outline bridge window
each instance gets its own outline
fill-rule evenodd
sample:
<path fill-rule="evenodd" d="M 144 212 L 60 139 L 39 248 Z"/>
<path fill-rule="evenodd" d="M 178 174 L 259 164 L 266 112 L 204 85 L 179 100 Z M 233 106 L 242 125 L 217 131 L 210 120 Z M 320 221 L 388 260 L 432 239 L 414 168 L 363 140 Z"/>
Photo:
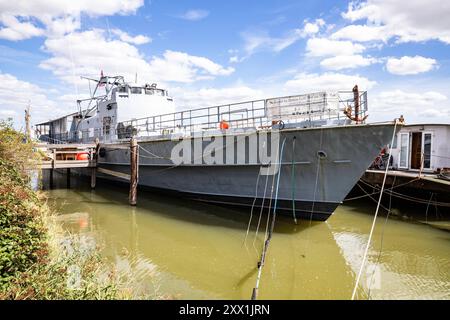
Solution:
<path fill-rule="evenodd" d="M 142 88 L 140 87 L 131 87 L 131 93 L 134 94 L 142 94 Z"/>
<path fill-rule="evenodd" d="M 103 134 L 105 135 L 109 135 L 110 133 L 111 119 L 111 117 L 103 117 Z"/>
<path fill-rule="evenodd" d="M 154 91 L 155 90 L 146 88 L 145 90 L 145 94 L 152 95 L 154 94 Z"/>
<path fill-rule="evenodd" d="M 120 87 L 118 89 L 119 94 L 120 93 L 128 93 L 128 87 L 124 86 Z"/>

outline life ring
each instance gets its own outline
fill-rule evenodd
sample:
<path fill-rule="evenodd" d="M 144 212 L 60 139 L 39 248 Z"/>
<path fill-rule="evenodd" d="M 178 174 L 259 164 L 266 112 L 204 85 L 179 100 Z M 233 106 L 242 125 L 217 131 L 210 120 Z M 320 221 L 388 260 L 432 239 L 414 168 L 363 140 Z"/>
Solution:
<path fill-rule="evenodd" d="M 89 160 L 89 156 L 88 152 L 79 152 L 78 154 L 77 152 L 76 159 L 77 160 Z"/>
<path fill-rule="evenodd" d="M 229 129 L 229 123 L 224 120 L 223 120 L 221 121 L 220 122 L 220 126 L 219 126 L 221 130 L 224 130 Z"/>

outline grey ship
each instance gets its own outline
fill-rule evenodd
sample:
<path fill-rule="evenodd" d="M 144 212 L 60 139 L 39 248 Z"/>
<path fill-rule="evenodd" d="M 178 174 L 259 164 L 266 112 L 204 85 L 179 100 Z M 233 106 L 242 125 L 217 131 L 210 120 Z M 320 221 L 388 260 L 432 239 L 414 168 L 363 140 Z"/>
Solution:
<path fill-rule="evenodd" d="M 360 92 L 356 86 L 350 91 L 322 92 L 257 100 L 175 112 L 174 102 L 167 90 L 159 88 L 156 84 L 141 85 L 125 82 L 122 76 L 102 76 L 98 79 L 87 79 L 97 84 L 91 98 L 78 101 L 79 111 L 35 126 L 40 140 L 52 143 L 83 143 L 99 141 L 98 167 L 121 173 L 130 173 L 130 159 L 129 142 L 131 137 L 137 138 L 139 153 L 139 186 L 166 193 L 215 204 L 244 207 L 253 212 L 271 210 L 298 218 L 324 221 L 330 217 L 378 154 L 381 148 L 391 142 L 396 127 L 395 122 L 366 124 L 367 102 L 367 92 Z M 121 180 L 112 175 L 98 174 L 102 179 Z"/>

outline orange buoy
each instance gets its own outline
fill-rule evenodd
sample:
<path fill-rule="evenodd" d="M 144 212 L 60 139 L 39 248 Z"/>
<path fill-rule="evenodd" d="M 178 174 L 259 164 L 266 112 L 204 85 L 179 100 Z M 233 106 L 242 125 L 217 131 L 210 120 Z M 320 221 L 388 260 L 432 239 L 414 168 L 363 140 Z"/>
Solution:
<path fill-rule="evenodd" d="M 86 152 L 79 152 L 81 153 L 77 153 L 76 158 L 76 160 L 89 160 L 89 154 Z"/>
<path fill-rule="evenodd" d="M 223 119 L 220 123 L 220 128 L 221 130 L 228 129 L 229 129 L 229 125 L 228 122 L 227 122 L 224 120 Z"/>

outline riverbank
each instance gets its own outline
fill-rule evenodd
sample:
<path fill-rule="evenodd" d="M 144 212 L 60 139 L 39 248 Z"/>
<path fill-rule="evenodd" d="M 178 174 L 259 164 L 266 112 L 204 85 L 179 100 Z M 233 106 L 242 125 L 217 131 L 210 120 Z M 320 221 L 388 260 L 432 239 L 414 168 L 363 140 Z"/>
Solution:
<path fill-rule="evenodd" d="M 34 156 L 32 143 L 27 143 L 24 135 L 16 131 L 7 123 L 0 123 L 0 299 L 154 299 L 163 298 L 156 290 L 146 291 L 139 285 L 144 280 L 155 276 L 153 266 L 140 257 L 130 258 L 124 253 L 121 262 L 125 268 L 106 260 L 100 255 L 101 245 L 82 235 L 69 233 L 61 228 L 56 213 L 49 209 L 45 193 L 32 190 L 27 172 Z"/>

